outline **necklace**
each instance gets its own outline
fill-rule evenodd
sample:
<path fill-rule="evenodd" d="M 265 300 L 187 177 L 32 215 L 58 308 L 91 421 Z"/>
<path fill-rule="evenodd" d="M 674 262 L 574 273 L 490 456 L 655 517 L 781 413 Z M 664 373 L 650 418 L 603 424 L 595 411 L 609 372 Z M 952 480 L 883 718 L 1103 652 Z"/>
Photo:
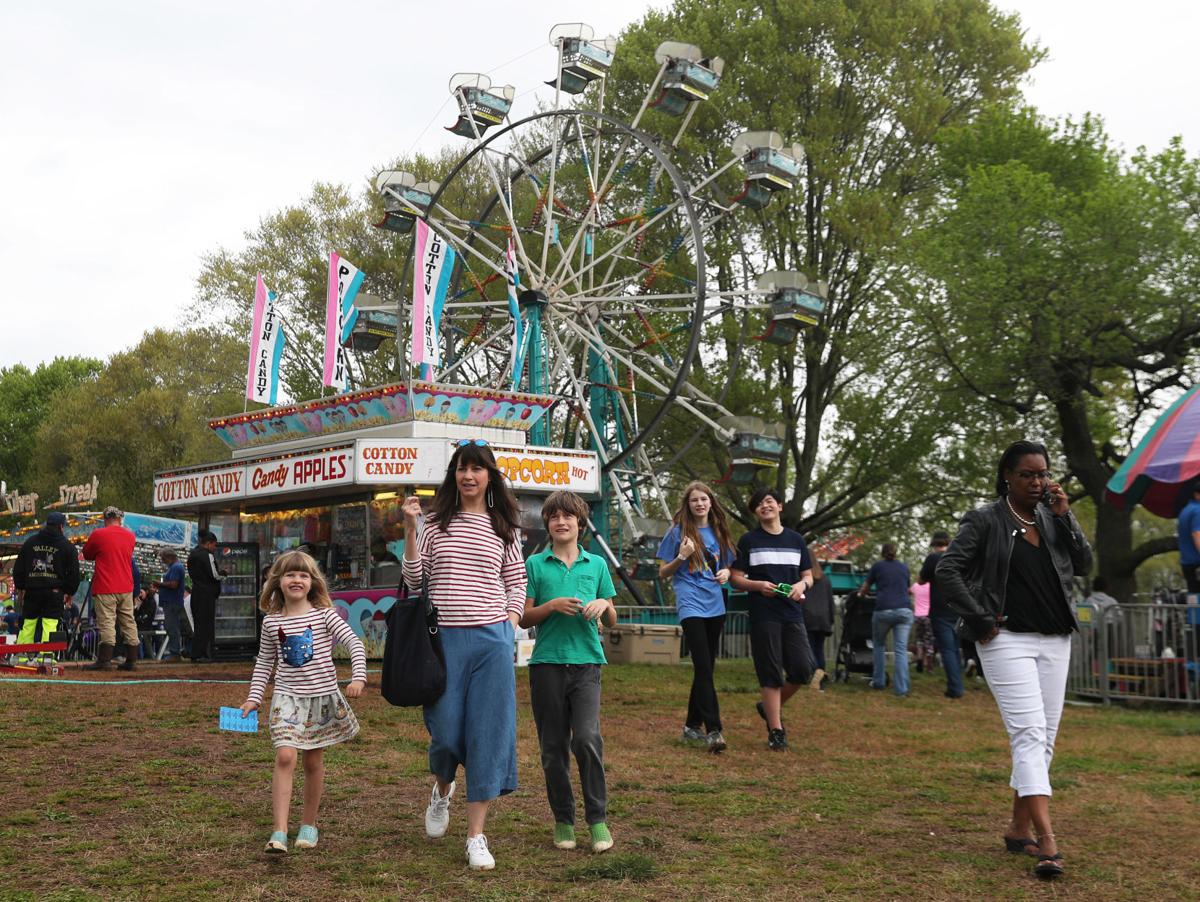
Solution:
<path fill-rule="evenodd" d="M 1013 516 L 1021 523 L 1027 526 L 1036 526 L 1036 520 L 1026 520 L 1017 513 L 1011 504 L 1007 496 L 1005 496 L 1005 502 Z"/>

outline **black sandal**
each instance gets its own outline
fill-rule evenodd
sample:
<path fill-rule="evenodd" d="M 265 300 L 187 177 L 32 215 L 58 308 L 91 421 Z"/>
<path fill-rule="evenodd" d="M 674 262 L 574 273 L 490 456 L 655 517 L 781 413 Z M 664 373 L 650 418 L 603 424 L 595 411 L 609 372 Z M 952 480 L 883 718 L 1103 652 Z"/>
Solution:
<path fill-rule="evenodd" d="M 1061 861 L 1063 857 L 1060 852 L 1052 855 L 1038 854 L 1038 862 L 1033 869 L 1033 873 L 1037 876 L 1044 879 L 1051 879 L 1063 875 L 1064 871 Z"/>
<path fill-rule="evenodd" d="M 1029 847 L 1037 848 L 1038 842 L 1032 838 L 1013 838 L 1003 835 L 1006 851 L 1010 853 L 1036 855 L 1036 852 L 1029 851 Z"/>

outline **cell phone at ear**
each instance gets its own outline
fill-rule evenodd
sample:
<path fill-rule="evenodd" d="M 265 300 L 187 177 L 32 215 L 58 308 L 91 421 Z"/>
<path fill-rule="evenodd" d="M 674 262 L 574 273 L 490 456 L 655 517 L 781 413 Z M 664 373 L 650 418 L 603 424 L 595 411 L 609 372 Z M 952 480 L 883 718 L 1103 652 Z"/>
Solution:
<path fill-rule="evenodd" d="M 1041 502 L 1047 506 L 1052 506 L 1054 502 L 1054 497 L 1053 493 L 1050 489 L 1046 489 L 1041 496 Z"/>

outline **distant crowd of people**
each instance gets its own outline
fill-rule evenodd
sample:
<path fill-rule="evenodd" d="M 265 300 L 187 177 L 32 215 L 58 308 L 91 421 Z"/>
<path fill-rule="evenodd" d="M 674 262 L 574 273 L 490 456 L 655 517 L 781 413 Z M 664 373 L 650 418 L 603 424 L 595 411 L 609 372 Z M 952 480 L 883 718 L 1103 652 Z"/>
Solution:
<path fill-rule="evenodd" d="M 184 567 L 174 550 L 161 551 L 162 579 L 145 583 L 134 553 L 137 537 L 122 524 L 124 512 L 111 505 L 103 511 L 103 525 L 90 534 L 80 551 L 65 537 L 66 516 L 58 511 L 49 513 L 41 527 L 23 542 L 12 568 L 11 585 L 22 606 L 19 614 L 11 603 L 4 608 L 4 631 L 16 635 L 16 645 L 49 644 L 54 637 L 79 640 L 83 615 L 76 600 L 81 582 L 80 556 L 95 565 L 83 604 L 91 607 L 95 636 L 95 660 L 84 669 L 105 670 L 117 665 L 122 670 L 134 670 L 139 657 L 155 656 L 167 661 L 187 654 L 196 662 L 213 661 L 215 605 L 220 593 L 220 573 L 215 562 L 216 536 L 203 530 Z M 33 653 L 22 658 L 27 661 L 53 660 L 54 654 Z M 156 651 L 152 640 L 162 627 L 166 646 Z"/>

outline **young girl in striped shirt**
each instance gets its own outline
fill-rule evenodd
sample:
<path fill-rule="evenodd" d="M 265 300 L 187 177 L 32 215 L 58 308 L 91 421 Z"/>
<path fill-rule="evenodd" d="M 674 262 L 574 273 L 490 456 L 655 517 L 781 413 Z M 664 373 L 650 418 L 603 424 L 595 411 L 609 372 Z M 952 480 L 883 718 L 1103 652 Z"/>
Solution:
<path fill-rule="evenodd" d="M 324 783 L 324 748 L 353 738 L 359 731 L 357 720 L 339 689 L 332 653 L 338 643 L 349 648 L 352 658 L 352 678 L 345 695 L 357 699 L 366 685 L 366 658 L 363 643 L 333 608 L 324 578 L 311 555 L 296 550 L 282 554 L 271 567 L 258 604 L 264 612 L 259 651 L 248 696 L 241 709 L 244 716 L 259 707 L 272 672 L 275 682 L 269 717 L 271 737 L 276 750 L 272 787 L 273 832 L 265 848 L 268 853 L 287 853 L 288 817 L 298 750 L 303 750 L 304 784 L 302 822 L 295 843 L 297 848 L 315 848 L 318 840 L 316 820 Z"/>
<path fill-rule="evenodd" d="M 484 440 L 461 440 L 452 456 L 443 482 L 435 494 L 430 516 L 419 536 L 420 501 L 416 496 L 406 498 L 402 506 L 406 538 L 403 568 L 405 583 L 416 591 L 427 578 L 430 598 L 437 607 L 447 671 L 447 688 L 440 699 L 424 708 L 424 719 L 430 735 L 429 764 L 435 781 L 424 821 L 428 837 L 442 838 L 448 829 L 450 799 L 455 790 L 457 770 L 461 764 L 468 774 L 466 858 L 471 869 L 487 870 L 495 867 L 483 830 L 490 801 L 517 789 L 514 629 L 525 608 L 526 578 L 518 531 L 518 505 Z"/>

